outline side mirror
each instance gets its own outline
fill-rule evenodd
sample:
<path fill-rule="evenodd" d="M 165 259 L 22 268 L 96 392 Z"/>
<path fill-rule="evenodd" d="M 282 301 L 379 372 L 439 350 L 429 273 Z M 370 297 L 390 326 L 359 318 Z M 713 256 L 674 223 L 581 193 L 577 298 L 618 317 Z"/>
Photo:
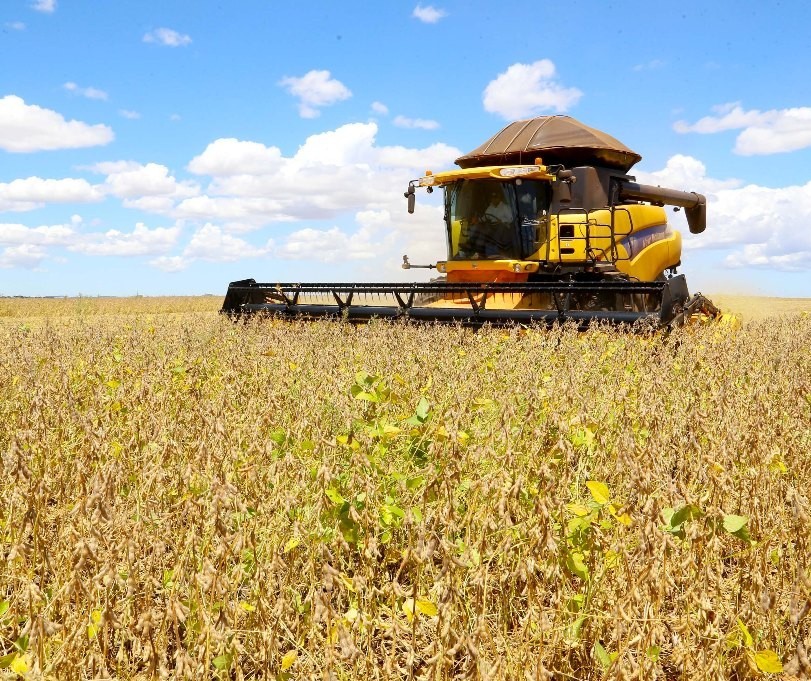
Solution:
<path fill-rule="evenodd" d="M 404 193 L 404 197 L 407 198 L 407 205 L 409 214 L 413 214 L 415 210 L 416 197 L 415 193 L 414 184 L 409 184 L 408 190 Z"/>
<path fill-rule="evenodd" d="M 569 204 L 572 200 L 572 193 L 570 181 L 565 180 L 554 183 L 553 196 L 560 204 Z"/>
<path fill-rule="evenodd" d="M 571 170 L 560 170 L 557 174 L 557 181 L 554 185 L 553 191 L 558 202 L 567 204 L 572 202 L 572 191 L 571 186 L 577 179 Z"/>

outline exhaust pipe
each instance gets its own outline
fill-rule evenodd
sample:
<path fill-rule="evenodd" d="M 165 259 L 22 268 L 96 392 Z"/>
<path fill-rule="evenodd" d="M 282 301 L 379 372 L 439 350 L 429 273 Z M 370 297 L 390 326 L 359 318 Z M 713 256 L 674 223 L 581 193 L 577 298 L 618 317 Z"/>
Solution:
<path fill-rule="evenodd" d="M 624 200 L 636 200 L 682 207 L 684 208 L 690 232 L 694 234 L 702 233 L 706 227 L 706 196 L 693 192 L 686 192 L 649 185 L 645 185 L 623 180 L 619 182 L 619 199 Z"/>

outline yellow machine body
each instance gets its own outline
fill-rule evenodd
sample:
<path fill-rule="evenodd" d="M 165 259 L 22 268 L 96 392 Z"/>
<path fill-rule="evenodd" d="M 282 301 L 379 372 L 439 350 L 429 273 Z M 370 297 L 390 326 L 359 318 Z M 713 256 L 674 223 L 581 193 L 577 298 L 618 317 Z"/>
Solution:
<path fill-rule="evenodd" d="M 465 257 L 459 248 L 472 224 L 466 219 L 449 219 L 447 226 L 448 260 L 437 262 L 437 269 L 451 283 L 526 282 L 539 273 L 553 273 L 573 268 L 586 271 L 608 266 L 636 281 L 654 281 L 662 277 L 664 272 L 677 266 L 681 257 L 681 234 L 669 227 L 664 207 L 640 203 L 625 203 L 587 211 L 578 209 L 547 214 L 539 222 L 535 250 L 521 258 L 501 258 Z M 419 185 L 429 187 L 446 187 L 461 180 L 480 182 L 513 182 L 518 178 L 553 183 L 558 181 L 545 166 L 538 164 L 533 166 L 495 166 L 479 167 L 429 174 L 420 179 Z M 534 304 L 521 295 L 496 298 L 488 303 L 490 307 L 521 308 Z M 467 304 L 467 299 L 460 299 L 459 304 Z"/>

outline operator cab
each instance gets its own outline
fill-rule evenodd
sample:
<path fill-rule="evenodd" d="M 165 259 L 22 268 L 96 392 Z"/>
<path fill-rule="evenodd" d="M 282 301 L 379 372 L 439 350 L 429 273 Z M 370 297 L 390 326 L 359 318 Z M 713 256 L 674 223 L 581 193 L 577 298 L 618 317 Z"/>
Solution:
<path fill-rule="evenodd" d="M 529 258 L 538 250 L 539 244 L 548 240 L 549 212 L 552 197 L 551 187 L 548 181 L 517 178 L 510 181 L 499 180 L 461 179 L 445 186 L 445 217 L 450 261 L 473 260 L 524 260 Z"/>

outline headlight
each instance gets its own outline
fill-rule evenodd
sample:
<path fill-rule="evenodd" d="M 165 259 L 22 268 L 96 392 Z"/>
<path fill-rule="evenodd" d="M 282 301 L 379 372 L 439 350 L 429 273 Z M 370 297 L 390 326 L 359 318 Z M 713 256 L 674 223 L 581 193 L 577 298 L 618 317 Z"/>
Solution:
<path fill-rule="evenodd" d="M 437 271 L 441 273 L 445 273 L 446 271 L 446 264 L 443 262 L 437 262 L 436 267 Z"/>
<path fill-rule="evenodd" d="M 522 271 L 522 267 L 520 263 L 517 263 L 513 265 L 513 271 L 517 273 L 519 273 Z"/>
<path fill-rule="evenodd" d="M 500 169 L 499 174 L 503 177 L 514 177 L 531 174 L 540 171 L 540 166 L 534 166 L 512 167 L 507 167 Z"/>
<path fill-rule="evenodd" d="M 435 183 L 435 178 L 432 176 L 425 176 L 421 178 L 420 177 L 419 185 L 422 186 L 433 186 Z"/>

